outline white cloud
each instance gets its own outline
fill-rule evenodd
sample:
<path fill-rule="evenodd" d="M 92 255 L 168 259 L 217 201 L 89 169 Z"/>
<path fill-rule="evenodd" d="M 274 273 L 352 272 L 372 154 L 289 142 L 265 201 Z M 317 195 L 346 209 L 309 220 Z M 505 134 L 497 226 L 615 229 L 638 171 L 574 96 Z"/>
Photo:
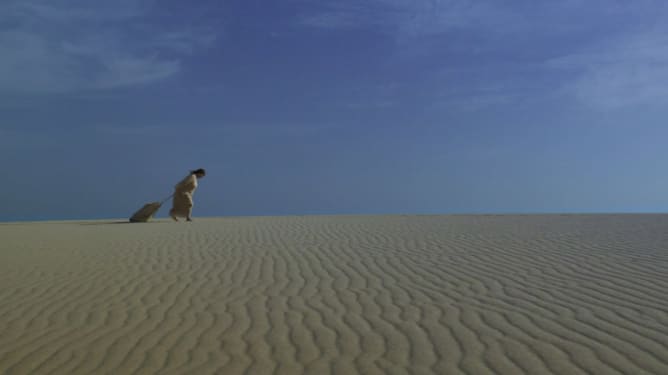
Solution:
<path fill-rule="evenodd" d="M 11 12 L 13 17 L 18 17 L 23 22 L 27 21 L 22 17 L 29 17 L 44 22 L 60 22 L 85 21 L 95 22 L 115 20 L 123 20 L 142 15 L 146 8 L 147 2 L 140 0 L 118 0 L 112 3 L 88 2 L 72 0 L 55 0 L 51 1 L 43 0 L 31 0 L 15 1 L 10 0 L 0 8 L 5 12 Z"/>
<path fill-rule="evenodd" d="M 175 53 L 187 55 L 191 54 L 200 49 L 207 48 L 213 45 L 217 38 L 213 31 L 206 29 L 197 30 L 193 29 L 183 30 L 164 32 L 154 31 L 155 35 L 156 35 L 150 44 L 153 48 L 169 50 Z"/>
<path fill-rule="evenodd" d="M 475 2 L 466 0 L 458 0 L 454 1 L 422 1 L 410 2 L 411 6 L 408 13 L 403 16 L 399 23 L 402 33 L 411 36 L 438 34 L 449 30 L 473 28 L 482 29 L 494 29 L 498 31 L 509 31 L 516 22 L 516 15 L 506 11 L 502 8 L 492 4 L 479 1 Z"/>
<path fill-rule="evenodd" d="M 68 67 L 73 63 L 67 55 L 58 53 L 54 50 L 54 46 L 42 36 L 28 32 L 18 31 L 16 32 L 0 32 L 0 55 L 4 57 L 0 61 L 0 91 L 24 90 L 29 91 L 42 88 L 46 91 L 60 91 L 69 89 L 69 83 L 63 78 L 67 75 Z"/>
<path fill-rule="evenodd" d="M 348 0 L 301 2 L 310 3 L 311 13 L 301 19 L 302 24 L 325 29 L 374 29 L 398 40 L 394 60 L 408 66 L 415 61 L 422 62 L 432 59 L 434 70 L 463 67 L 465 74 L 436 77 L 445 86 L 454 87 L 459 96 L 454 102 L 471 108 L 517 101 L 525 95 L 532 96 L 539 92 L 549 96 L 563 92 L 589 106 L 608 109 L 634 105 L 668 105 L 668 29 L 664 26 L 668 8 L 668 2 L 656 0 L 641 0 L 630 2 L 599 0 L 567 0 L 551 2 L 472 0 L 371 0 L 361 3 Z M 482 77 L 491 83 L 502 84 L 503 90 L 489 92 L 481 87 Z M 450 95 L 445 93 L 442 102 L 452 106 Z M 488 65 L 485 61 L 493 61 L 495 65 Z"/>
<path fill-rule="evenodd" d="M 180 62 L 175 60 L 156 60 L 148 58 L 136 58 L 131 57 L 116 59 L 104 62 L 105 69 L 102 74 L 98 76 L 94 83 L 94 88 L 114 88 L 148 83 L 166 78 L 176 73 L 180 70 Z"/>
<path fill-rule="evenodd" d="M 668 105 L 668 86 L 664 83 L 668 81 L 668 35 L 662 32 L 650 32 L 610 41 L 587 52 L 568 55 L 550 61 L 546 64 L 551 69 L 564 71 L 574 75 L 574 79 L 567 81 L 563 89 L 587 105 L 604 109 L 618 108 L 633 105 Z"/>
<path fill-rule="evenodd" d="M 116 88 L 147 84 L 173 76 L 180 71 L 182 58 L 212 45 L 216 37 L 214 33 L 204 28 L 181 28 L 171 25 L 167 27 L 151 22 L 148 3 L 142 0 L 121 0 L 107 6 L 96 2 L 94 7 L 87 2 L 72 0 L 43 1 L 39 0 L 11 0 L 0 5 L 0 25 L 7 25 L 0 32 L 0 93 L 36 93 L 67 92 Z"/>
<path fill-rule="evenodd" d="M 304 25 L 311 26 L 318 28 L 333 29 L 353 29 L 362 24 L 362 18 L 353 12 L 345 11 L 329 11 L 327 12 L 304 16 L 301 21 Z"/>
<path fill-rule="evenodd" d="M 494 28 L 500 30 L 510 30 L 515 23 L 517 16 L 492 2 L 465 0 L 371 0 L 362 5 L 343 2 L 319 2 L 320 11 L 308 14 L 301 18 L 302 24 L 309 26 L 330 29 L 351 29 L 363 27 L 377 27 L 386 32 L 400 37 L 436 34 L 455 29 L 464 28 Z"/>

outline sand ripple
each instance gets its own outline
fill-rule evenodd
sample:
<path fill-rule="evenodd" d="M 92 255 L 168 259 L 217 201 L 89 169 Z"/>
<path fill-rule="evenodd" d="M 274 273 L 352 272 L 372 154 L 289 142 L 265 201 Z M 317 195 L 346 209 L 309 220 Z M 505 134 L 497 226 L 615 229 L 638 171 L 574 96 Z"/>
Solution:
<path fill-rule="evenodd" d="M 201 219 L 191 224 L 162 221 L 146 224 L 118 224 L 102 221 L 0 224 L 0 373 L 7 374 L 575 374 L 668 374 L 668 216 L 660 215 L 481 215 L 477 216 L 374 216 L 230 218 Z"/>

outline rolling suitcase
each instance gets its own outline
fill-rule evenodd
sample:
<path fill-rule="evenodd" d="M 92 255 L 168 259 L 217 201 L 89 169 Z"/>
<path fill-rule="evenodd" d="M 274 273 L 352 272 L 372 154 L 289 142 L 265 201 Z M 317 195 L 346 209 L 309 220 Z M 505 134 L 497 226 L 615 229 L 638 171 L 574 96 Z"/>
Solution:
<path fill-rule="evenodd" d="M 162 204 L 172 197 L 172 195 L 159 202 L 152 202 L 146 204 L 132 215 L 129 220 L 131 223 L 144 222 L 148 222 L 159 209 L 161 208 Z"/>

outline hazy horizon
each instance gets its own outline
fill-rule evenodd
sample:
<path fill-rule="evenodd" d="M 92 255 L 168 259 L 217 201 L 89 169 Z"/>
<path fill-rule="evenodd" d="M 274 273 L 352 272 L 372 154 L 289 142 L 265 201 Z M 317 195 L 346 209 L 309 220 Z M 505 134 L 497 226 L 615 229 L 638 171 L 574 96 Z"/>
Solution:
<path fill-rule="evenodd" d="M 7 0 L 0 5 L 0 166 L 5 177 L 0 185 L 0 221 L 114 218 L 128 217 L 143 204 L 166 197 L 190 169 L 206 168 L 208 173 L 195 194 L 194 216 L 229 216 L 331 214 L 601 213 L 668 212 L 668 175 L 661 168 L 667 159 L 668 117 L 668 24 L 668 3 L 654 0 L 621 3 L 600 0 L 549 2 L 470 0 L 371 0 L 366 2 L 290 0 L 278 3 L 235 0 L 223 3 L 207 0 L 187 5 L 177 1 L 123 0 L 110 4 L 77 0 Z"/>

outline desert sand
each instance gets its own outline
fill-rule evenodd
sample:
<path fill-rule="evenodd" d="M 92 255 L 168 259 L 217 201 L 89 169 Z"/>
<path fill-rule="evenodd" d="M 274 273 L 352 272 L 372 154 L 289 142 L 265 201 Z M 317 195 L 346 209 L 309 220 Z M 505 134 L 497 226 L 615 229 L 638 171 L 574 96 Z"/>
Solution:
<path fill-rule="evenodd" d="M 190 224 L 162 219 L 144 224 L 129 224 L 112 220 L 17 223 L 0 223 L 0 374 L 576 374 L 668 374 L 668 215 L 493 215 L 397 216 L 324 216 L 201 218 Z"/>

